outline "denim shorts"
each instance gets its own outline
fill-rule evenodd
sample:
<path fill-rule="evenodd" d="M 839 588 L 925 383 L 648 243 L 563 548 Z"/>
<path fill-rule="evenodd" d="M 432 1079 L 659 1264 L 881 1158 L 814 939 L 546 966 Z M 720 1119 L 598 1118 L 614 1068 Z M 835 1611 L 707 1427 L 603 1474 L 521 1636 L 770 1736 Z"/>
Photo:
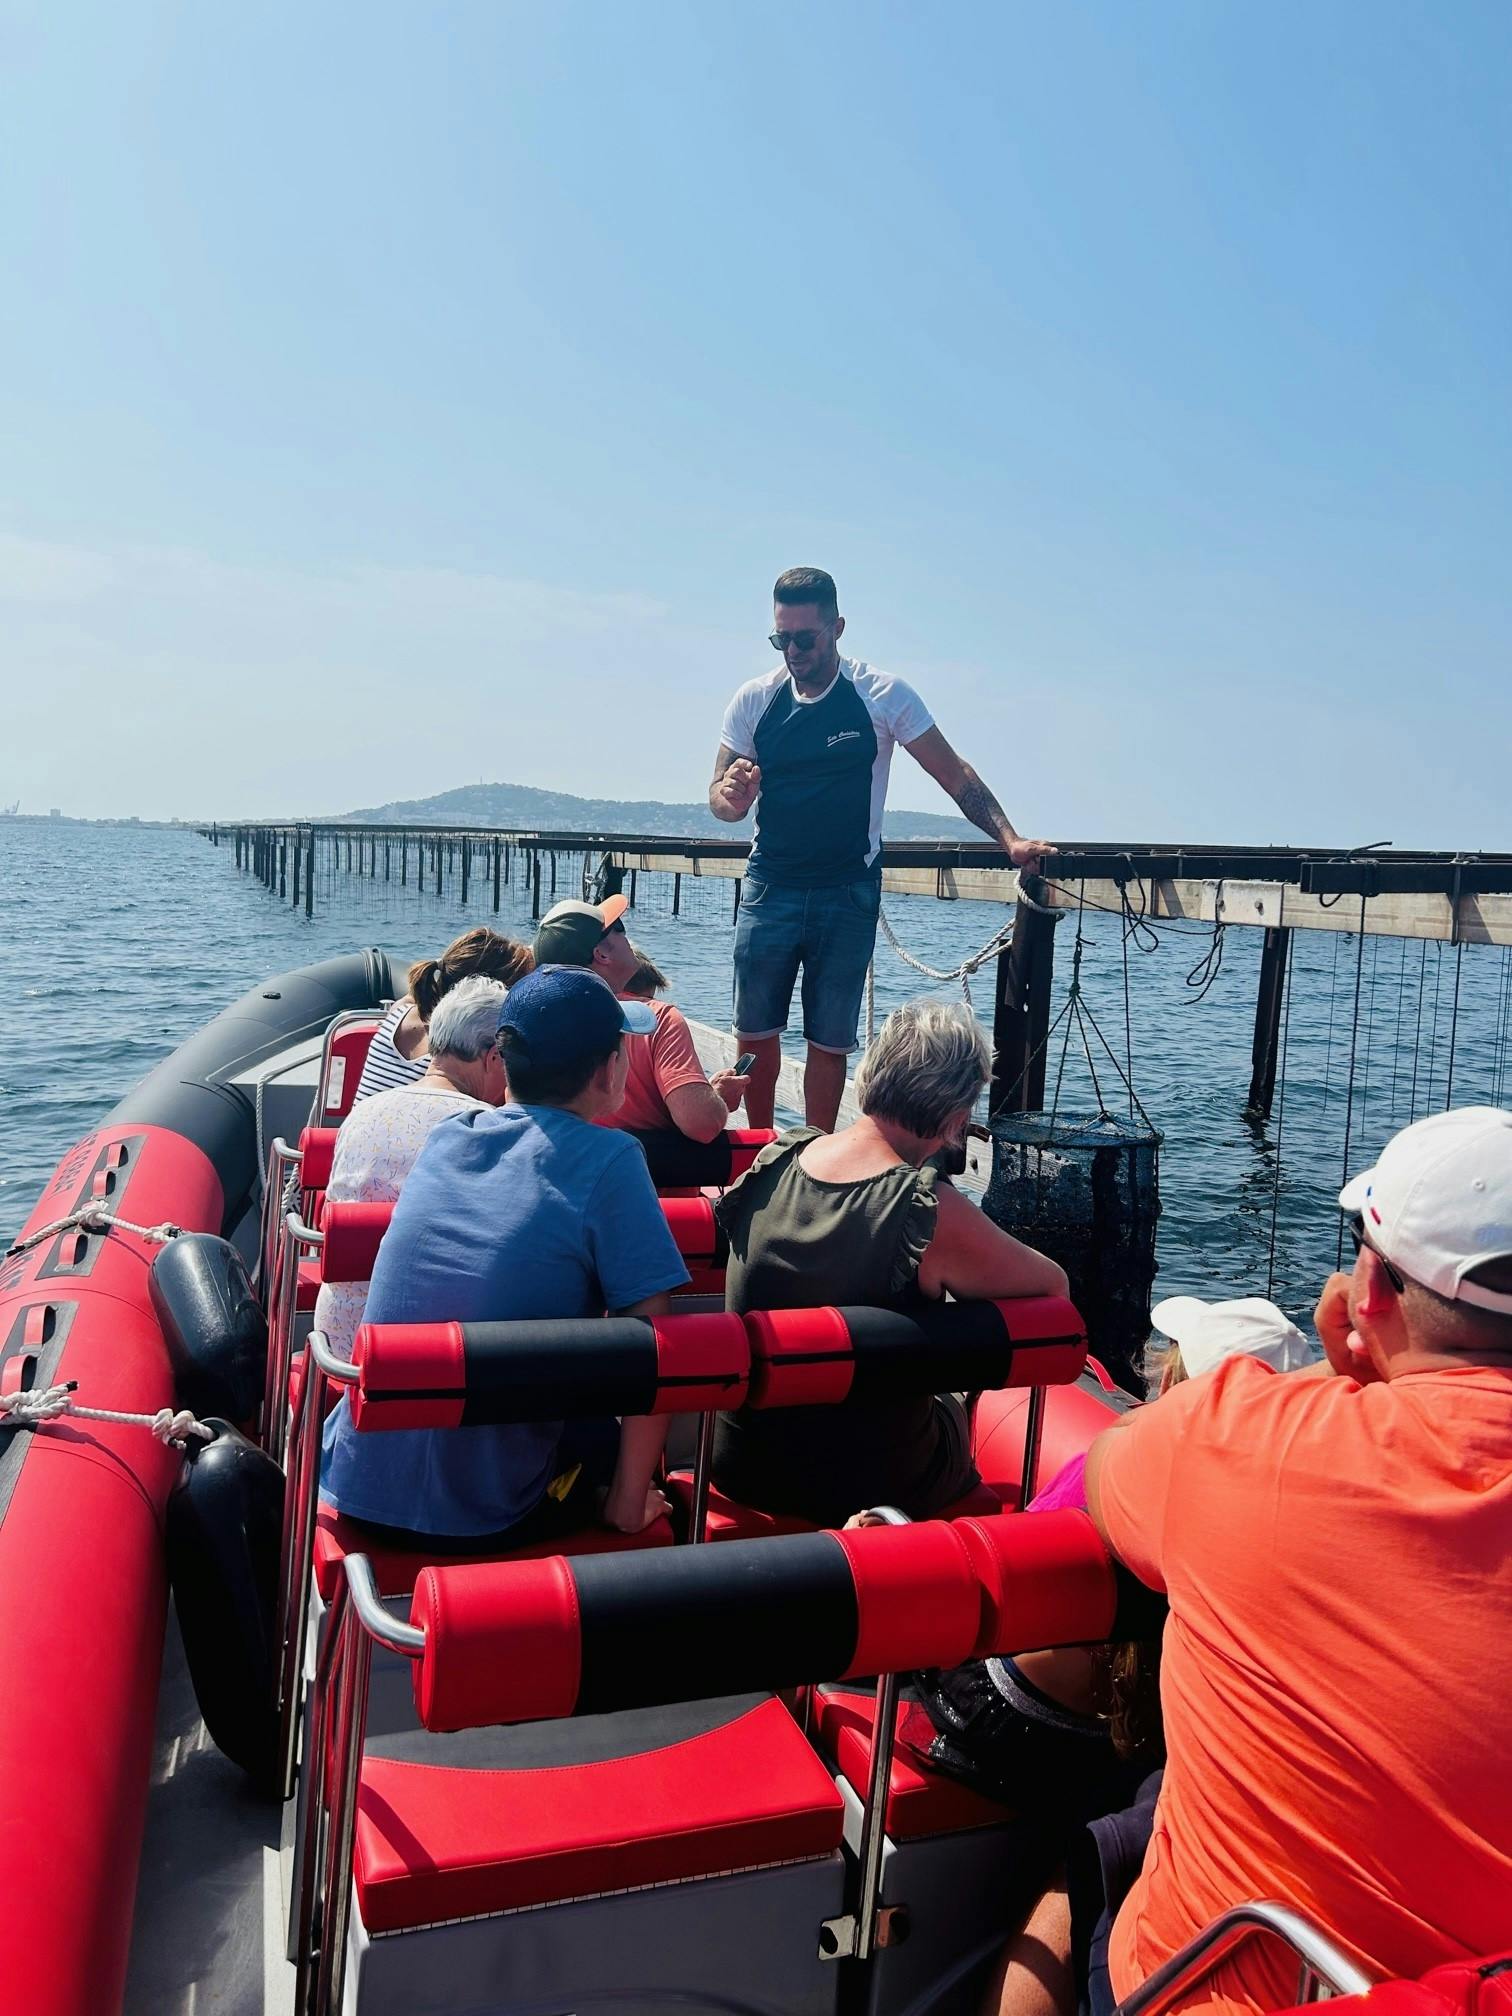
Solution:
<path fill-rule="evenodd" d="M 734 947 L 734 1027 L 737 1034 L 757 1039 L 785 1031 L 794 985 L 802 968 L 803 1035 L 815 1048 L 845 1055 L 856 1048 L 859 1017 L 875 940 L 881 897 L 880 876 L 870 876 L 849 883 L 817 888 L 779 886 L 748 874 L 744 881 Z"/>

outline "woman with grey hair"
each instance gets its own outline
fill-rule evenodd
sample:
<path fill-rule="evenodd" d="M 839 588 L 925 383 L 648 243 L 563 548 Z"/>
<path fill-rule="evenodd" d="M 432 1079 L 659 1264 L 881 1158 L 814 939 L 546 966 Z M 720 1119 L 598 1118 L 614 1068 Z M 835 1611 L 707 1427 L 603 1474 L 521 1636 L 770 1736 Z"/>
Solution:
<path fill-rule="evenodd" d="M 393 1202 L 433 1128 L 453 1115 L 481 1107 L 503 1105 L 508 1090 L 498 1044 L 498 1023 L 507 990 L 498 980 L 473 976 L 458 981 L 434 1006 L 429 1021 L 430 1054 L 420 1078 L 378 1092 L 354 1105 L 338 1131 L 326 1196 L 338 1202 Z M 347 1355 L 365 1311 L 366 1283 L 338 1283 L 320 1287 L 313 1322 L 340 1355 Z"/>
<path fill-rule="evenodd" d="M 731 1311 L 838 1305 L 906 1308 L 944 1297 L 996 1299 L 1067 1292 L 1062 1268 L 999 1229 L 929 1165 L 932 1155 L 960 1144 L 991 1070 L 986 1037 L 966 1006 L 922 997 L 893 1012 L 863 1059 L 854 1083 L 863 1118 L 834 1135 L 802 1129 L 772 1143 L 715 1209 L 730 1246 L 725 1299 Z M 872 1504 L 892 1503 L 914 1518 L 934 1516 L 978 1483 L 964 1407 L 955 1396 L 942 1394 L 835 1408 L 792 1408 L 721 1415 L 713 1471 L 719 1488 L 744 1504 L 833 1526 Z"/>

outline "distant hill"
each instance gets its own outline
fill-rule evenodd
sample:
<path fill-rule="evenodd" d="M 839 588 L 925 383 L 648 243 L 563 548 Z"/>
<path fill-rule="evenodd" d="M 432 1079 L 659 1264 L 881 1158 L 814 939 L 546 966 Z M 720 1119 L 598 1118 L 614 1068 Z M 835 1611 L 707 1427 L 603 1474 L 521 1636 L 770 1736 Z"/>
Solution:
<path fill-rule="evenodd" d="M 353 823 L 469 826 L 546 831 L 598 831 L 694 838 L 711 836 L 731 838 L 751 832 L 749 824 L 734 826 L 717 821 L 704 803 L 672 803 L 650 800 L 627 801 L 591 798 L 508 783 L 468 785 L 428 797 L 355 810 L 339 817 Z M 959 817 L 892 809 L 885 816 L 884 831 L 888 840 L 981 840 L 984 836 Z"/>

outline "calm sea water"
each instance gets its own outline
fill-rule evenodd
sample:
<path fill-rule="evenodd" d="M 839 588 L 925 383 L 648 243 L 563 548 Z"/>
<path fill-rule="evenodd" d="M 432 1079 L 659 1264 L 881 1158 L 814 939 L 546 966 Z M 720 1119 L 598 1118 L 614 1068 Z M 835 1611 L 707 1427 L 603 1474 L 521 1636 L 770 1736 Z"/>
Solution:
<path fill-rule="evenodd" d="M 1293 1313 L 1307 1312 L 1339 1246 L 1336 1205 L 1349 1115 L 1351 1169 L 1361 1167 L 1399 1125 L 1445 1104 L 1457 963 L 1459 999 L 1451 1091 L 1455 1104 L 1512 1099 L 1506 951 L 1365 940 L 1351 1110 L 1348 1095 L 1358 940 L 1306 931 L 1296 934 L 1283 1107 L 1263 1130 L 1243 1120 L 1261 935 L 1229 931 L 1217 980 L 1199 1001 L 1187 975 L 1211 950 L 1212 932 L 1160 925 L 1158 946 L 1128 954 L 1134 1088 L 1163 1135 L 1159 1292 L 1272 1293 Z M 463 911 L 454 881 L 441 899 L 410 884 L 325 876 L 310 921 L 234 870 L 232 855 L 187 832 L 95 827 L 0 820 L 0 979 L 11 1029 L 0 1063 L 0 1237 L 13 1237 L 60 1154 L 180 1041 L 251 986 L 278 972 L 370 944 L 407 958 L 438 950 L 467 923 L 491 918 L 489 891 Z M 682 916 L 672 917 L 670 878 L 641 876 L 631 933 L 672 976 L 674 998 L 698 1019 L 728 1026 L 733 884 L 684 878 Z M 900 941 L 926 964 L 943 970 L 988 941 L 1004 919 L 995 906 L 890 897 L 886 907 Z M 1083 996 L 1120 1063 L 1126 1055 L 1120 920 L 1090 913 L 1083 919 Z M 930 985 L 878 943 L 877 1014 Z M 1095 1110 L 1086 1059 L 1074 1034 L 1063 1065 L 1062 1110 Z M 1057 927 L 1057 1012 L 1070 977 L 1077 920 Z M 506 888 L 499 927 L 529 936 L 528 897 Z M 1107 1106 L 1127 1112 L 1123 1082 L 1091 1038 Z M 561 857 L 558 895 L 574 893 L 582 858 Z M 975 987 L 977 1009 L 990 1017 L 990 974 Z M 1059 1033 L 1050 1050 L 1050 1092 L 1062 1059 Z"/>

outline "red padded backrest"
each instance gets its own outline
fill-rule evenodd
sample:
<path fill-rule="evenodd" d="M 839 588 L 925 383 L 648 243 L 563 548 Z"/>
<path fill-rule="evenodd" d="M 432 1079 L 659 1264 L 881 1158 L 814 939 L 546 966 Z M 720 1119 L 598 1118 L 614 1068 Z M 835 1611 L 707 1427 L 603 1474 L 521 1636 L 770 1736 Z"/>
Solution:
<path fill-rule="evenodd" d="M 981 1598 L 972 1556 L 953 1525 L 935 1521 L 912 1526 L 859 1528 L 835 1535 L 849 1561 L 856 1590 L 859 1629 L 855 1651 L 845 1676 L 867 1676 L 924 1667 L 954 1667 L 971 1657 L 980 1626 Z"/>
<path fill-rule="evenodd" d="M 664 1196 L 659 1200 L 670 1231 L 680 1253 L 692 1271 L 722 1266 L 726 1249 L 717 1227 L 711 1202 L 701 1195 L 679 1197 Z"/>
<path fill-rule="evenodd" d="M 1117 1588 L 1112 1558 L 1087 1513 L 1072 1510 L 955 1521 L 953 1527 L 972 1559 L 981 1601 L 979 1633 L 974 1652 L 979 1657 L 1108 1639 L 1117 1613 Z"/>
<path fill-rule="evenodd" d="M 357 1283 L 370 1281 L 379 1246 L 391 1220 L 393 1206 L 389 1203 L 352 1203 L 327 1199 L 322 1216 L 324 1243 L 320 1256 L 322 1280 L 329 1283 Z"/>
<path fill-rule="evenodd" d="M 413 1673 L 416 1707 L 426 1729 L 451 1730 L 508 1722 L 566 1717 L 574 1711 L 580 1682 L 580 1644 L 576 1590 L 569 1563 L 558 1555 L 538 1561 L 423 1569 L 417 1578 L 409 1617 L 426 1632 L 426 1644 Z"/>
<path fill-rule="evenodd" d="M 328 1038 L 325 1105 L 316 1117 L 324 1126 L 339 1122 L 351 1110 L 370 1045 L 381 1018 L 375 1016 L 370 1023 L 354 1022 L 343 1026 Z"/>
<path fill-rule="evenodd" d="M 355 1281 L 369 1279 L 373 1257 L 394 1208 L 393 1203 L 326 1203 L 322 1225 L 328 1239 L 323 1263 L 326 1280 Z M 716 1226 L 711 1203 L 702 1196 L 687 1198 L 664 1198 L 660 1201 L 675 1243 L 692 1270 L 710 1270 L 721 1264 L 723 1243 Z M 301 1185 L 306 1189 L 327 1188 L 338 1129 L 306 1129 L 301 1137 Z M 337 1273 L 335 1267 L 359 1267 L 367 1254 L 366 1271 Z M 338 1248 L 332 1253 L 333 1232 Z"/>
<path fill-rule="evenodd" d="M 1086 1333 L 1075 1307 L 1063 1297 L 1046 1296 L 994 1301 L 939 1302 L 903 1311 L 858 1308 L 780 1309 L 746 1314 L 752 1349 L 751 1406 L 760 1408 L 804 1404 L 835 1404 L 853 1396 L 858 1403 L 899 1392 L 1067 1385 L 1079 1378 L 1086 1361 Z"/>
<path fill-rule="evenodd" d="M 338 1130 L 334 1127 L 312 1127 L 304 1128 L 299 1138 L 300 1166 L 300 1187 L 305 1190 L 324 1191 L 328 1186 Z"/>
<path fill-rule="evenodd" d="M 720 1695 L 732 1691 L 959 1663 L 972 1654 L 980 1634 L 982 1594 L 971 1553 L 953 1526 L 931 1523 L 730 1543 L 714 1548 L 676 1548 L 626 1556 L 424 1569 L 416 1582 L 410 1619 L 427 1634 L 414 1674 L 416 1704 L 425 1726 L 438 1730 Z"/>
<path fill-rule="evenodd" d="M 361 1324 L 351 1354 L 361 1376 L 349 1395 L 352 1423 L 359 1430 L 462 1427 L 490 1422 L 584 1417 L 588 1415 L 703 1412 L 740 1406 L 745 1398 L 750 1356 L 741 1318 L 723 1312 L 643 1318 L 525 1319 L 500 1323 Z"/>
<path fill-rule="evenodd" d="M 775 1129 L 726 1129 L 726 1135 L 730 1145 L 730 1182 L 734 1181 L 752 1165 L 762 1149 L 778 1138 Z"/>

